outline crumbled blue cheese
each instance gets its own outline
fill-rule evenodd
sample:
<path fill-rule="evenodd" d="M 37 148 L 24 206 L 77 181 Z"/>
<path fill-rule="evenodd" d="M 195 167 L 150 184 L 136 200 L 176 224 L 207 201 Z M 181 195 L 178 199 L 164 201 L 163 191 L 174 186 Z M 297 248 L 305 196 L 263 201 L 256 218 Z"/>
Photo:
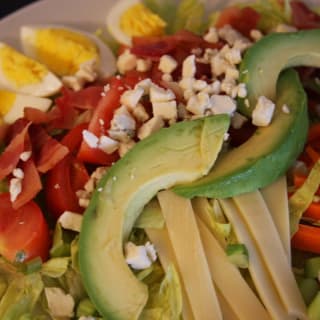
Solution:
<path fill-rule="evenodd" d="M 215 114 L 227 114 L 232 115 L 236 110 L 236 101 L 230 97 L 226 95 L 212 95 L 210 99 L 211 103 L 211 109 L 214 115 Z"/>
<path fill-rule="evenodd" d="M 196 59 L 195 55 L 190 55 L 183 61 L 182 66 L 182 78 L 194 78 L 196 71 Z"/>
<path fill-rule="evenodd" d="M 271 122 L 274 112 L 275 108 L 275 104 L 270 100 L 264 96 L 260 96 L 256 105 L 252 113 L 252 123 L 257 126 L 268 126 Z"/>
<path fill-rule="evenodd" d="M 172 56 L 168 55 L 163 55 L 160 59 L 158 69 L 164 73 L 170 74 L 171 73 L 177 68 L 178 64 L 177 62 Z"/>
<path fill-rule="evenodd" d="M 152 63 L 153 62 L 149 59 L 137 59 L 136 64 L 136 70 L 140 72 L 145 72 L 151 69 Z"/>
<path fill-rule="evenodd" d="M 133 109 L 138 103 L 144 94 L 144 89 L 140 87 L 138 87 L 132 90 L 128 90 L 123 93 L 120 98 L 120 103 L 126 106 L 130 109 Z"/>
<path fill-rule="evenodd" d="M 168 101 L 154 102 L 152 103 L 153 115 L 162 117 L 165 120 L 176 120 L 177 118 L 177 104 L 175 100 L 171 100 L 173 101 Z"/>
<path fill-rule="evenodd" d="M 192 96 L 191 96 L 187 103 L 186 108 L 188 111 L 195 115 L 199 115 L 200 116 L 205 115 L 206 111 L 211 109 L 211 104 L 209 94 L 201 92 L 197 94 Z"/>
<path fill-rule="evenodd" d="M 83 217 L 81 214 L 69 211 L 65 211 L 59 218 L 58 221 L 62 227 L 62 228 L 73 231 L 80 232 L 81 228 L 82 221 Z"/>
<path fill-rule="evenodd" d="M 142 125 L 139 129 L 137 134 L 139 139 L 141 140 L 147 137 L 153 133 L 157 131 L 165 125 L 164 120 L 159 116 L 155 116 L 143 124 Z"/>
<path fill-rule="evenodd" d="M 129 49 L 127 49 L 118 57 L 117 62 L 117 68 L 120 73 L 123 74 L 128 71 L 133 70 L 136 68 L 137 64 L 137 59 L 136 55 L 132 54 Z"/>
<path fill-rule="evenodd" d="M 20 193 L 21 193 L 22 189 L 22 179 L 18 178 L 11 178 L 9 184 L 9 188 L 10 198 L 11 202 L 14 202 L 17 198 Z"/>
<path fill-rule="evenodd" d="M 208 31 L 203 37 L 204 40 L 210 43 L 214 43 L 218 42 L 219 38 L 219 36 L 216 28 L 214 27 L 210 27 Z"/>
<path fill-rule="evenodd" d="M 154 84 L 152 84 L 150 88 L 150 93 L 149 91 L 150 96 L 150 100 L 152 103 L 157 102 L 163 102 L 173 100 L 175 99 L 175 95 L 172 90 L 168 89 L 164 89 Z"/>
<path fill-rule="evenodd" d="M 127 242 L 125 246 L 125 255 L 126 261 L 133 269 L 138 270 L 142 270 L 147 268 L 151 266 L 152 264 L 157 258 L 156 252 L 153 245 L 149 242 L 148 242 L 144 245 L 140 245 L 138 246 L 131 242 Z"/>

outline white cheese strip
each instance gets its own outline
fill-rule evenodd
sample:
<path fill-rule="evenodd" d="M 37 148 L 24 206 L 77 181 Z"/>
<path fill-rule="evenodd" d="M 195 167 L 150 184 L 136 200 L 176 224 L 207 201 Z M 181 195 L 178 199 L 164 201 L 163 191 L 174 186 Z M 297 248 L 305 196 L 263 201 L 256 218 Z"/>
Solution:
<path fill-rule="evenodd" d="M 254 240 L 264 262 L 270 274 L 274 284 L 278 292 L 280 298 L 288 314 L 299 319 L 305 319 L 307 318 L 305 305 L 299 290 L 290 264 L 285 251 L 283 247 L 278 233 L 267 206 L 260 192 L 258 191 L 240 195 L 233 198 L 233 199 L 247 226 L 248 232 L 250 232 Z"/>
<path fill-rule="evenodd" d="M 181 275 L 177 265 L 176 259 L 173 250 L 169 237 L 167 229 L 165 227 L 161 229 L 149 228 L 145 229 L 148 237 L 152 243 L 153 243 L 158 254 L 159 259 L 163 268 L 166 270 L 171 263 L 175 265 L 181 280 Z M 182 288 L 183 305 L 182 314 L 184 320 L 194 320 L 194 319 L 188 298 L 185 289 L 183 282 L 181 282 Z"/>
<path fill-rule="evenodd" d="M 176 257 L 179 270 L 188 295 L 192 311 L 196 320 L 222 320 L 222 314 L 213 284 L 205 254 L 203 249 L 199 232 L 190 200 L 178 196 L 171 191 L 163 191 L 157 194 L 159 201 L 166 223 L 170 240 Z"/>
<path fill-rule="evenodd" d="M 230 262 L 225 252 L 221 247 L 213 235 L 198 216 L 197 221 L 203 245 L 206 255 L 212 278 L 221 294 L 229 305 L 233 312 L 239 319 L 254 320 L 258 319 L 261 320 L 271 320 L 270 316 L 257 297 L 242 276 L 238 268 Z"/>
<path fill-rule="evenodd" d="M 273 319 L 289 320 L 289 318 L 272 283 L 272 280 L 269 275 L 253 240 L 247 229 L 247 228 L 239 212 L 234 203 L 231 199 L 220 199 L 219 201 L 228 219 L 234 227 L 234 231 L 239 242 L 245 245 L 248 251 L 249 257 L 249 271 L 261 299 L 263 303 Z"/>
<path fill-rule="evenodd" d="M 287 254 L 288 260 L 290 263 L 291 259 L 290 233 L 289 210 L 287 188 L 287 183 L 286 178 L 287 177 L 283 176 L 275 182 L 261 190 L 264 199 L 270 212 L 279 234 L 285 250 Z"/>

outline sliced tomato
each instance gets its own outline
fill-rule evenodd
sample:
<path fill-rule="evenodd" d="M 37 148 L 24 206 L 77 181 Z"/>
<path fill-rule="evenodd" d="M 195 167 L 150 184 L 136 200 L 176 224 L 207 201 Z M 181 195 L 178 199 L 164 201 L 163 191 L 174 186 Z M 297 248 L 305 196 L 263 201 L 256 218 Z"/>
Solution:
<path fill-rule="evenodd" d="M 69 150 L 71 152 L 78 152 L 80 146 L 82 141 L 82 131 L 88 128 L 88 123 L 81 123 L 77 125 L 72 129 L 63 137 L 61 141 L 60 141 L 62 145 L 66 146 Z"/>
<path fill-rule="evenodd" d="M 226 25 L 230 25 L 244 35 L 248 37 L 250 36 L 250 32 L 252 29 L 256 29 L 260 18 L 260 14 L 256 11 L 250 7 L 245 7 L 241 8 L 236 6 L 232 6 L 223 10 L 220 14 L 216 23 L 216 28 L 220 28 Z"/>
<path fill-rule="evenodd" d="M 63 159 L 51 170 L 47 173 L 44 191 L 48 209 L 53 216 L 57 219 L 65 210 L 82 213 L 83 209 L 79 206 L 76 191 L 82 188 L 89 178 L 88 173 L 83 163 L 70 154 Z"/>
<path fill-rule="evenodd" d="M 30 125 L 30 123 L 29 123 L 18 133 L 11 140 L 6 148 L 0 156 L 0 180 L 9 175 L 12 171 L 17 165 L 18 164 L 21 153 L 24 151 L 25 147 L 25 141 L 27 137 L 28 133 L 28 129 Z"/>
<path fill-rule="evenodd" d="M 108 129 L 110 128 L 110 123 L 113 117 L 114 112 L 120 105 L 120 98 L 122 94 L 126 89 L 125 85 L 122 79 L 114 78 L 110 82 L 110 87 L 107 91 L 104 96 L 101 97 L 97 106 L 94 111 L 90 122 L 88 127 L 88 131 L 99 137 L 106 134 Z M 111 154 L 108 154 L 101 150 L 97 148 L 92 148 L 84 141 L 82 141 L 79 152 L 77 157 L 82 161 L 86 163 L 90 163 L 102 165 L 110 165 L 118 159 L 118 154 L 115 152 Z"/>
<path fill-rule="evenodd" d="M 34 125 L 30 129 L 30 137 L 32 145 L 32 150 L 35 158 L 37 169 L 42 173 L 46 172 L 52 168 L 62 159 L 66 156 L 69 152 L 68 148 L 52 137 L 40 126 Z"/>
<path fill-rule="evenodd" d="M 311 29 L 320 28 L 320 16 L 309 8 L 306 4 L 300 1 L 291 1 L 290 3 L 292 14 L 292 24 L 299 29 Z"/>
<path fill-rule="evenodd" d="M 38 193 L 42 188 L 42 185 L 39 173 L 36 167 L 32 158 L 30 158 L 25 162 L 21 162 L 21 166 L 20 166 L 24 173 L 24 176 L 22 180 L 22 184 L 21 193 L 17 197 L 17 198 L 12 205 L 14 209 L 18 209 L 27 203 L 35 198 Z"/>
<path fill-rule="evenodd" d="M 41 257 L 44 262 L 47 259 L 50 245 L 49 229 L 41 210 L 35 202 L 31 201 L 16 210 L 12 206 L 9 193 L 2 193 L 0 196 L 0 254 L 10 261 L 15 261 L 17 257 L 21 255 L 26 261 L 36 257 Z"/>

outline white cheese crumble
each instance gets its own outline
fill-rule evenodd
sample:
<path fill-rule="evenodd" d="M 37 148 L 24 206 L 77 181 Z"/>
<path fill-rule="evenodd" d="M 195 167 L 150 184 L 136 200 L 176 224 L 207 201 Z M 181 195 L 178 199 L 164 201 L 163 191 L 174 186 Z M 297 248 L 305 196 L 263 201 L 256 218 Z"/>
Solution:
<path fill-rule="evenodd" d="M 211 109 L 214 115 L 215 114 L 227 114 L 231 115 L 235 112 L 236 108 L 236 101 L 230 97 L 225 95 L 212 95 L 210 99 L 211 101 Z"/>
<path fill-rule="evenodd" d="M 177 105 L 175 100 L 171 100 L 173 101 L 168 101 L 154 102 L 152 103 L 153 115 L 162 117 L 165 120 L 176 120 L 177 118 Z"/>
<path fill-rule="evenodd" d="M 164 73 L 170 74 L 171 73 L 177 68 L 178 64 L 177 62 L 172 56 L 168 55 L 163 55 L 160 59 L 158 69 Z"/>
<path fill-rule="evenodd" d="M 82 221 L 83 217 L 81 214 L 69 211 L 64 211 L 60 217 L 59 217 L 58 221 L 60 224 L 62 228 L 73 231 L 80 232 L 81 228 Z"/>
<path fill-rule="evenodd" d="M 132 90 L 128 90 L 123 93 L 120 98 L 120 103 L 126 106 L 130 109 L 133 109 L 138 103 L 144 94 L 144 90 L 142 87 L 138 87 Z"/>
<path fill-rule="evenodd" d="M 168 101 L 173 100 L 175 99 L 175 95 L 172 90 L 168 89 L 164 89 L 154 84 L 152 84 L 150 88 L 150 93 L 149 91 L 150 96 L 150 100 L 152 103 L 157 102 L 164 102 Z"/>
<path fill-rule="evenodd" d="M 25 162 L 31 158 L 32 152 L 30 151 L 25 151 L 20 154 L 20 159 Z"/>
<path fill-rule="evenodd" d="M 214 27 L 210 27 L 208 31 L 203 37 L 204 40 L 210 43 L 214 43 L 218 42 L 219 38 L 219 36 L 216 28 Z"/>
<path fill-rule="evenodd" d="M 17 199 L 18 195 L 21 193 L 22 189 L 22 179 L 16 178 L 12 178 L 11 180 L 10 178 L 9 189 L 10 197 L 10 201 L 13 202 Z"/>
<path fill-rule="evenodd" d="M 152 264 L 157 258 L 156 252 L 153 245 L 149 242 L 148 242 L 144 245 L 140 245 L 138 246 L 131 242 L 127 242 L 125 245 L 125 256 L 127 264 L 129 264 L 133 269 L 138 270 L 142 270 L 147 268 L 151 266 Z"/>
<path fill-rule="evenodd" d="M 140 72 L 145 72 L 149 70 L 150 70 L 150 69 L 152 65 L 152 61 L 149 59 L 137 59 L 136 64 L 136 70 Z"/>
<path fill-rule="evenodd" d="M 190 55 L 183 61 L 182 68 L 182 78 L 194 78 L 196 71 L 196 59 L 195 55 Z"/>
<path fill-rule="evenodd" d="M 142 125 L 139 129 L 137 134 L 139 139 L 141 140 L 147 137 L 153 133 L 157 131 L 165 125 L 164 120 L 159 116 L 155 116 L 143 124 Z"/>
<path fill-rule="evenodd" d="M 271 122 L 274 112 L 275 108 L 275 104 L 270 100 L 264 96 L 260 96 L 256 105 L 252 113 L 252 123 L 257 126 L 268 126 Z"/>
<path fill-rule="evenodd" d="M 120 73 L 123 74 L 128 71 L 135 69 L 137 64 L 137 59 L 136 55 L 132 54 L 129 49 L 127 49 L 118 57 L 117 62 L 117 68 Z"/>

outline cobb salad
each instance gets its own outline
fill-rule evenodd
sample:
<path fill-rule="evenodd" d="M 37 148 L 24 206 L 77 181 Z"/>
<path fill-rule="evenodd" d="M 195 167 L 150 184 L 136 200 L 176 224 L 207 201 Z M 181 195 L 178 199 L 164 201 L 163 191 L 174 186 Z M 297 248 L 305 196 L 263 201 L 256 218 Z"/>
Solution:
<path fill-rule="evenodd" d="M 204 1 L 184 0 L 178 2 L 150 0 L 120 0 L 106 12 L 106 23 L 94 34 L 67 25 L 51 24 L 22 25 L 20 32 L 21 48 L 0 41 L 0 142 L 0 319 L 7 319 L 246 319 L 320 319 L 319 142 L 319 55 L 320 17 L 314 4 L 300 1 L 244 1 L 209 11 Z"/>

